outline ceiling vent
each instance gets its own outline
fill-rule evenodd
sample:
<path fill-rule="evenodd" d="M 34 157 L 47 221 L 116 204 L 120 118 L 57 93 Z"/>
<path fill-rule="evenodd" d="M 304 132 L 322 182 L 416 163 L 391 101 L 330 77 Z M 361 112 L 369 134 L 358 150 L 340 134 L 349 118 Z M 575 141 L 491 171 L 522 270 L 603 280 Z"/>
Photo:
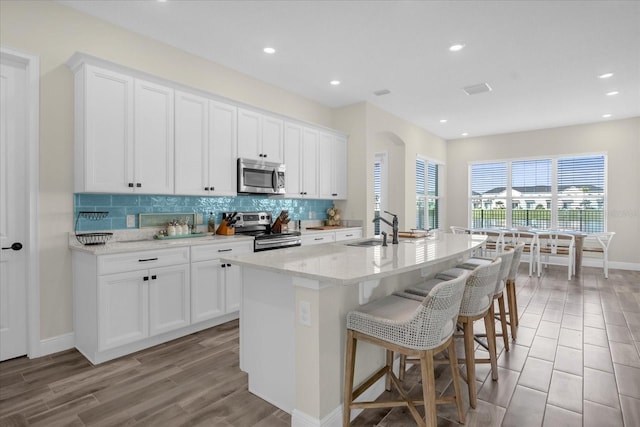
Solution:
<path fill-rule="evenodd" d="M 390 90 L 386 89 L 382 89 L 380 90 L 374 91 L 373 94 L 377 96 L 381 96 L 385 95 L 390 94 Z"/>
<path fill-rule="evenodd" d="M 467 95 L 473 95 L 492 91 L 492 88 L 486 83 L 480 83 L 473 85 L 462 88 Z"/>

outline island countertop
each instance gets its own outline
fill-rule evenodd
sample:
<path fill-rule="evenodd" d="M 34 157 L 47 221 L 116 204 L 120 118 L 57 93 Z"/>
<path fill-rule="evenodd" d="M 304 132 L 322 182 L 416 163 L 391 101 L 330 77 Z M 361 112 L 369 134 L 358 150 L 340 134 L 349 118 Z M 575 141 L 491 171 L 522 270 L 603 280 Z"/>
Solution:
<path fill-rule="evenodd" d="M 485 236 L 467 235 L 457 235 L 440 232 L 436 238 L 403 239 L 396 245 L 364 247 L 348 246 L 350 244 L 369 239 L 363 239 L 319 245 L 307 246 L 239 255 L 221 259 L 237 265 L 256 268 L 341 285 L 348 285 L 374 279 L 378 279 L 418 269 L 433 263 L 443 261 L 459 256 L 481 245 L 485 241 Z"/>

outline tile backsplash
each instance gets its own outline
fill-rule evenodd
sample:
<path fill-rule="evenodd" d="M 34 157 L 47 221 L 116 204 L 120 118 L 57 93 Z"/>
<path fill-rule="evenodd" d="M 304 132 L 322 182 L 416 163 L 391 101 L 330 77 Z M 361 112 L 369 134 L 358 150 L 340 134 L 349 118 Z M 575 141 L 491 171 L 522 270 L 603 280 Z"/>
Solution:
<path fill-rule="evenodd" d="M 77 231 L 111 230 L 126 229 L 126 215 L 135 215 L 135 228 L 138 228 L 138 213 L 194 213 L 203 215 L 203 223 L 197 225 L 206 224 L 209 217 L 209 212 L 214 212 L 217 225 L 221 222 L 222 212 L 235 211 L 269 211 L 275 216 L 285 209 L 289 211 L 289 217 L 293 220 L 307 220 L 311 219 L 320 220 L 327 218 L 326 210 L 334 204 L 332 200 L 312 200 L 279 198 L 262 196 L 214 197 L 147 195 L 98 194 L 82 194 L 74 194 L 74 222 L 78 217 L 78 211 L 105 211 L 109 213 L 106 218 L 95 221 L 80 218 L 77 222 Z"/>

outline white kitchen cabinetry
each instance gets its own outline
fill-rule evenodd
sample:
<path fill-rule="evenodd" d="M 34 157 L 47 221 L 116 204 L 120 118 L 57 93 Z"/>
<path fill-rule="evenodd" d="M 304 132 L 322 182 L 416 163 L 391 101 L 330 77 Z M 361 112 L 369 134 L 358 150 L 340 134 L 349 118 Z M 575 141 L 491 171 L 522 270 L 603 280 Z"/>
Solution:
<path fill-rule="evenodd" d="M 174 90 L 168 87 L 88 64 L 82 64 L 74 68 L 75 74 L 75 163 L 74 192 L 106 192 L 121 193 L 140 192 L 158 194 L 173 194 L 174 148 Z"/>
<path fill-rule="evenodd" d="M 284 163 L 284 124 L 283 120 L 278 118 L 250 110 L 238 108 L 238 147 L 237 149 L 238 157 L 280 163 Z"/>
<path fill-rule="evenodd" d="M 74 297 L 74 328 L 76 347 L 94 364 L 169 340 L 181 335 L 180 331 L 191 324 L 191 304 L 189 256 L 189 247 L 103 255 L 96 255 L 73 251 Z"/>
<path fill-rule="evenodd" d="M 320 232 L 322 233 L 304 234 L 302 236 L 302 244 L 303 246 L 320 244 L 327 243 L 335 242 L 336 237 L 334 232 Z"/>
<path fill-rule="evenodd" d="M 335 231 L 335 241 L 342 241 L 362 238 L 362 230 L 363 229 L 359 228 L 357 229 L 353 229 L 339 230 Z"/>
<path fill-rule="evenodd" d="M 285 128 L 285 155 L 284 159 L 286 167 L 286 188 L 288 197 L 301 198 L 318 198 L 318 141 L 319 135 L 318 131 L 292 123 L 286 123 Z"/>
<path fill-rule="evenodd" d="M 319 156 L 318 170 L 319 174 L 319 197 L 322 199 L 347 199 L 347 141 L 343 137 L 327 133 L 321 132 L 320 136 L 318 152 Z"/>
<path fill-rule="evenodd" d="M 220 257 L 253 252 L 253 241 L 245 241 L 196 246 L 191 247 L 191 290 L 192 294 L 191 301 L 191 319 L 193 323 L 217 317 L 221 315 L 238 311 L 241 297 L 241 284 L 239 267 L 229 263 L 220 262 Z"/>
<path fill-rule="evenodd" d="M 175 123 L 176 141 L 176 183 L 175 190 L 176 194 L 223 196 L 236 196 L 236 150 L 237 108 L 231 105 L 215 101 L 197 95 L 176 91 Z"/>

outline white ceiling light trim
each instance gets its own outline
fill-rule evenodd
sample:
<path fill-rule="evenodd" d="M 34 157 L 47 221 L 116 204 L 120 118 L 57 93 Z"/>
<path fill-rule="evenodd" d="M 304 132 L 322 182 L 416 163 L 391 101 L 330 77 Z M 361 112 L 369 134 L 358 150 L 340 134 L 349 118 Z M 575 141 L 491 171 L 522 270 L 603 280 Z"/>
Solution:
<path fill-rule="evenodd" d="M 331 80 L 330 83 L 330 85 L 335 86 L 337 86 L 341 84 L 341 81 L 337 80 Z"/>
<path fill-rule="evenodd" d="M 448 120 L 446 119 L 440 119 L 439 122 L 445 124 L 443 123 L 447 123 Z"/>
<path fill-rule="evenodd" d="M 449 51 L 453 52 L 457 52 L 462 50 L 467 45 L 463 44 L 454 44 L 449 47 Z"/>
<path fill-rule="evenodd" d="M 611 118 L 612 116 L 612 114 L 608 113 L 607 114 L 603 114 L 602 117 L 605 118 Z"/>
<path fill-rule="evenodd" d="M 609 73 L 605 73 L 598 76 L 598 78 L 602 79 L 606 79 L 611 78 L 614 74 L 610 72 Z"/>
<path fill-rule="evenodd" d="M 611 92 L 607 92 L 606 95 L 609 96 L 614 96 L 619 94 L 619 92 L 617 91 L 609 91 Z"/>
<path fill-rule="evenodd" d="M 276 49 L 272 47 L 265 47 L 263 50 L 264 53 L 269 54 L 274 54 L 276 53 Z"/>

